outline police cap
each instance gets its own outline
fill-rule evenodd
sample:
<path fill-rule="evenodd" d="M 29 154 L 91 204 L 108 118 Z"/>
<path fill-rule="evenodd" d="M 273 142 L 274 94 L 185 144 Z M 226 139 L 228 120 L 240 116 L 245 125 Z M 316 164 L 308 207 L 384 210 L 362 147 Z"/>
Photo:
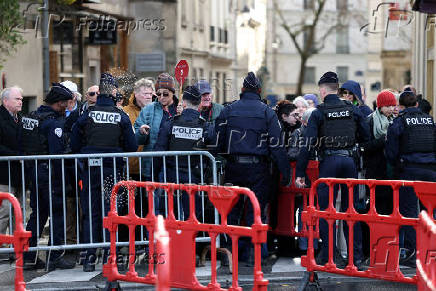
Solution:
<path fill-rule="evenodd" d="M 338 84 L 338 77 L 336 73 L 329 71 L 325 73 L 324 73 L 322 77 L 320 79 L 318 83 L 318 85 L 330 83 L 328 84 Z"/>
<path fill-rule="evenodd" d="M 53 104 L 59 101 L 73 100 L 73 93 L 67 88 L 61 84 L 59 83 L 52 83 L 52 86 L 48 94 L 46 95 L 45 102 L 49 104 Z"/>
<path fill-rule="evenodd" d="M 199 89 L 195 86 L 187 86 L 183 93 L 183 100 L 186 100 L 190 102 L 194 105 L 196 105 L 200 104 L 201 100 L 201 95 Z"/>

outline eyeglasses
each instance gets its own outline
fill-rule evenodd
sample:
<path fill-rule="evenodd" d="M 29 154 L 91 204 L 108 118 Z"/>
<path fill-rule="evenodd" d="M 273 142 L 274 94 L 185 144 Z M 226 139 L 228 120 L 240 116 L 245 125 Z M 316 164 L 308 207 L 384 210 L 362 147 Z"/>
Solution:
<path fill-rule="evenodd" d="M 340 93 L 340 95 L 352 95 L 354 94 L 350 91 L 346 90 L 341 90 Z"/>
<path fill-rule="evenodd" d="M 156 95 L 160 97 L 162 95 L 164 97 L 168 97 L 169 95 L 169 93 L 165 92 L 166 93 L 157 92 Z"/>
<path fill-rule="evenodd" d="M 90 96 L 93 96 L 97 94 L 97 92 L 88 92 L 89 97 Z"/>

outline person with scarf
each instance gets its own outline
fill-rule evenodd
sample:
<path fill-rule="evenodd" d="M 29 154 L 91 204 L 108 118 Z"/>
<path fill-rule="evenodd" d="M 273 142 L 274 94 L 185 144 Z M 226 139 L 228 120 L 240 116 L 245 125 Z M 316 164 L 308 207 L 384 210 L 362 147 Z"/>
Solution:
<path fill-rule="evenodd" d="M 376 102 L 377 106 L 376 110 L 368 116 L 367 121 L 369 124 L 371 135 L 371 140 L 363 145 L 363 155 L 364 169 L 366 169 L 365 177 L 368 179 L 387 179 L 387 163 L 385 155 L 386 136 L 389 125 L 393 122 L 393 112 L 397 102 L 394 93 L 388 90 L 384 90 L 378 94 Z M 386 186 L 376 186 L 376 208 L 378 213 L 387 215 L 392 213 L 393 201 L 391 188 Z"/>

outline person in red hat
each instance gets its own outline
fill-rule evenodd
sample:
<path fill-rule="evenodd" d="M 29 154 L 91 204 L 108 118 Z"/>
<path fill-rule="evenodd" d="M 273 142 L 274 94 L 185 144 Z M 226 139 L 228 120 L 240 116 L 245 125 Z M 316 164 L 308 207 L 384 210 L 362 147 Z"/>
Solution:
<path fill-rule="evenodd" d="M 393 113 L 397 102 L 394 93 L 388 90 L 383 90 L 378 95 L 376 100 L 377 108 L 373 113 L 369 115 L 367 120 L 369 124 L 371 136 L 370 141 L 364 144 L 363 149 L 364 150 L 363 157 L 364 167 L 366 170 L 365 177 L 368 179 L 377 179 L 382 180 L 387 179 L 387 162 L 384 153 L 386 141 L 386 136 L 389 125 L 392 123 L 394 117 Z M 385 186 L 376 186 L 376 209 L 379 214 L 388 215 L 392 213 L 393 200 L 392 195 L 392 188 Z"/>

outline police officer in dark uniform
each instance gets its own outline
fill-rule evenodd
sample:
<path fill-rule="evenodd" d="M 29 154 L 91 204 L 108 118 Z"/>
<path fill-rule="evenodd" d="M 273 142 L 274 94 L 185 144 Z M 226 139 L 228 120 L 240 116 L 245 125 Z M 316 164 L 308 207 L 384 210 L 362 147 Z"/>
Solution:
<path fill-rule="evenodd" d="M 213 125 L 207 123 L 205 119 L 201 116 L 198 110 L 201 100 L 201 95 L 199 89 L 194 86 L 188 86 L 183 93 L 183 104 L 184 108 L 181 114 L 172 118 L 162 125 L 154 150 L 157 151 L 191 151 L 201 149 L 206 149 L 206 144 L 210 143 L 213 139 Z M 174 158 L 167 158 L 167 172 L 166 176 L 168 182 L 197 184 L 201 182 L 201 166 L 199 156 L 192 156 L 190 159 L 190 170 L 187 156 L 178 158 L 178 170 Z M 189 196 L 185 193 L 182 197 L 182 206 L 184 219 L 189 218 Z M 196 195 L 196 212 L 198 213 L 200 209 L 199 195 Z M 158 162 L 156 169 L 159 171 L 163 166 Z"/>
<path fill-rule="evenodd" d="M 260 82 L 253 72 L 249 72 L 243 83 L 242 93 L 239 100 L 225 107 L 215 122 L 218 141 L 216 150 L 227 158 L 224 181 L 233 185 L 250 188 L 255 194 L 261 207 L 261 219 L 265 223 L 265 207 L 268 201 L 268 196 L 271 178 L 269 174 L 269 156 L 274 160 L 283 176 L 282 184 L 287 185 L 290 181 L 290 164 L 284 146 L 280 144 L 281 130 L 277 116 L 274 111 L 262 102 L 260 94 L 261 90 Z M 253 222 L 253 210 L 250 202 L 246 203 L 248 207 L 244 212 L 243 208 L 245 203 L 240 199 L 233 209 L 229 216 L 229 223 L 239 225 L 241 220 L 245 220 L 246 225 L 250 226 Z M 251 266 L 254 261 L 251 242 L 248 248 L 250 254 L 242 253 L 239 260 L 248 262 L 247 266 Z M 266 246 L 262 247 L 262 257 L 266 259 L 267 253 Z M 246 215 L 241 217 L 242 212 Z"/>
<path fill-rule="evenodd" d="M 138 148 L 129 117 L 120 109 L 115 106 L 116 94 L 118 85 L 113 76 L 107 73 L 102 73 L 99 88 L 100 93 L 97 98 L 96 105 L 88 109 L 77 121 L 73 127 L 71 141 L 72 150 L 75 152 L 86 153 L 108 153 L 135 152 Z M 101 177 L 101 167 L 90 166 L 90 175 L 88 178 L 88 161 L 85 162 L 84 181 L 80 199 L 83 216 L 83 242 L 86 243 L 102 241 L 102 214 L 106 216 L 110 208 L 110 194 L 114 179 L 114 166 L 112 158 L 105 158 L 103 161 L 103 177 Z M 96 249 L 88 249 L 86 258 L 83 265 L 83 271 L 88 272 L 95 271 Z M 116 176 L 118 182 L 122 174 L 123 166 L 123 162 L 122 158 L 116 158 Z M 104 193 L 101 192 L 101 180 L 105 181 L 105 185 Z M 109 233 L 105 232 L 107 242 L 110 241 Z M 104 199 L 104 212 L 102 208 L 102 199 Z M 91 201 L 91 210 L 89 207 L 90 199 Z M 90 224 L 92 228 L 92 234 L 90 231 Z M 90 186 L 90 194 L 88 192 Z"/>
<path fill-rule="evenodd" d="M 31 189 L 30 204 L 32 211 L 30 218 L 27 224 L 27 230 L 32 231 L 32 236 L 29 242 L 29 247 L 35 247 L 39 238 L 41 235 L 48 218 L 52 214 L 50 221 L 53 231 L 53 235 L 50 239 L 54 245 L 65 245 L 64 228 L 63 201 L 62 182 L 63 180 L 60 160 L 51 160 L 51 174 L 49 171 L 49 161 L 39 161 L 37 165 L 37 177 L 36 174 L 34 163 L 30 164 L 27 170 L 30 181 L 32 184 Z M 28 116 L 23 118 L 23 151 L 29 155 L 36 155 L 47 154 L 51 155 L 64 154 L 67 147 L 65 143 L 64 136 L 65 109 L 67 108 L 67 101 L 73 99 L 73 93 L 61 84 L 53 83 L 52 87 L 45 99 L 46 105 L 42 105 Z M 49 253 L 47 261 L 49 272 L 57 268 L 64 269 L 69 269 L 75 266 L 75 262 L 70 262 L 63 257 L 61 251 L 54 251 Z M 29 252 L 25 254 L 25 269 L 33 269 L 44 268 L 44 262 L 37 258 L 35 252 Z M 51 178 L 51 194 L 49 193 L 50 185 L 50 176 Z"/>
<path fill-rule="evenodd" d="M 366 142 L 369 138 L 369 129 L 364 117 L 358 108 L 346 101 L 340 100 L 337 94 L 338 90 L 338 78 L 335 72 L 326 72 L 319 81 L 320 95 L 324 103 L 317 106 L 310 118 L 304 136 L 308 141 L 309 147 L 302 147 L 297 161 L 296 176 L 296 186 L 305 187 L 305 174 L 309 157 L 310 147 L 317 145 L 320 156 L 319 178 L 358 178 L 357 169 L 353 151 L 356 142 Z M 317 264 L 325 264 L 328 260 L 328 224 L 323 218 L 320 222 L 320 234 L 322 241 L 321 251 L 317 258 Z M 354 227 L 354 262 L 358 267 L 362 261 L 362 242 L 360 224 L 356 223 Z M 320 210 L 324 210 L 328 207 L 329 197 L 329 191 L 327 185 L 321 184 L 317 191 Z M 345 185 L 341 185 L 341 208 L 344 212 L 348 207 L 348 189 Z M 335 204 L 339 185 L 335 185 L 334 190 L 334 204 Z M 340 257 L 336 257 L 337 263 L 343 263 Z M 345 223 L 345 233 L 349 232 L 348 227 Z M 359 197 L 355 190 L 354 196 L 355 200 Z M 333 237 L 335 242 L 335 233 Z M 348 243 L 348 234 L 346 238 Z"/>
<path fill-rule="evenodd" d="M 403 91 L 399 98 L 399 104 L 406 107 L 393 122 L 393 123 L 388 129 L 385 151 L 388 163 L 393 166 L 396 166 L 397 177 L 402 180 L 436 181 L 436 127 L 433 118 L 429 115 L 424 113 L 418 108 L 417 97 L 412 91 Z M 400 234 L 400 248 L 403 248 L 400 257 L 400 264 L 416 267 L 416 235 L 413 227 L 405 226 Z M 412 187 L 401 187 L 399 193 L 399 210 L 402 215 L 407 217 L 418 218 L 418 199 Z"/>

